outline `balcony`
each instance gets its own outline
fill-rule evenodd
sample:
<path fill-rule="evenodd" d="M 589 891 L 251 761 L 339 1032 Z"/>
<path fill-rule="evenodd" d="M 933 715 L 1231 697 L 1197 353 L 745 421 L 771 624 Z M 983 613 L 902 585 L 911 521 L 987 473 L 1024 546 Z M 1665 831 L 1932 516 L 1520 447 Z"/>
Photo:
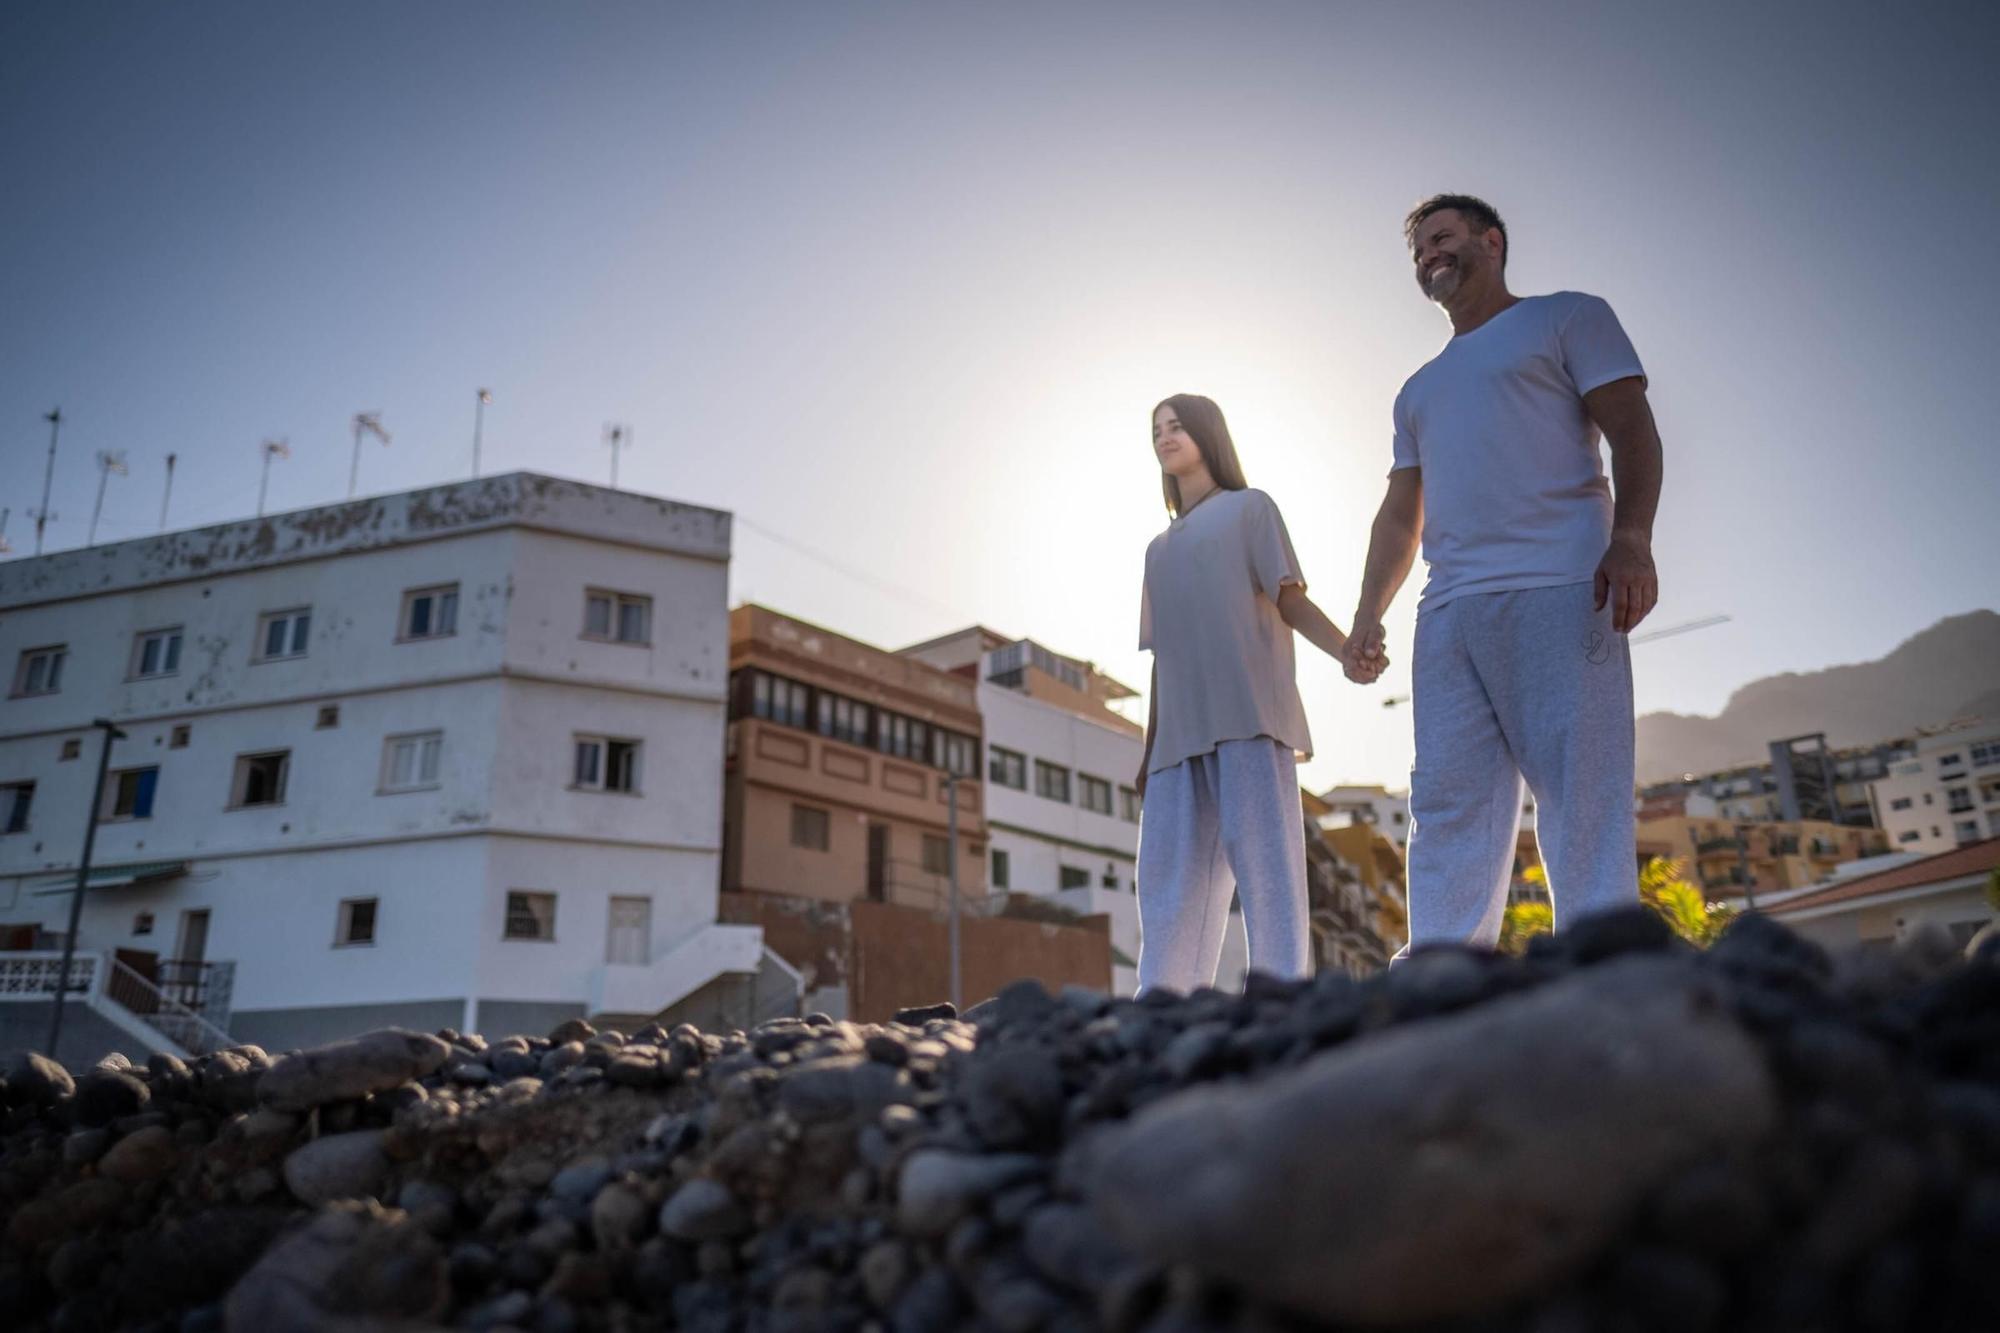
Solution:
<path fill-rule="evenodd" d="M 237 1043 L 225 1030 L 233 986 L 234 961 L 161 964 L 159 975 L 149 975 L 143 964 L 151 957 L 122 950 L 111 953 L 77 951 L 70 960 L 65 991 L 69 1002 L 85 1006 L 127 1034 L 144 1050 L 186 1057 L 225 1049 Z M 0 952 L 0 1002 L 51 1002 L 64 975 L 61 951 Z"/>
<path fill-rule="evenodd" d="M 1733 835 L 1699 840 L 1696 844 L 1696 853 L 1701 856 L 1723 853 L 1734 854 L 1744 849 L 1743 840 Z"/>

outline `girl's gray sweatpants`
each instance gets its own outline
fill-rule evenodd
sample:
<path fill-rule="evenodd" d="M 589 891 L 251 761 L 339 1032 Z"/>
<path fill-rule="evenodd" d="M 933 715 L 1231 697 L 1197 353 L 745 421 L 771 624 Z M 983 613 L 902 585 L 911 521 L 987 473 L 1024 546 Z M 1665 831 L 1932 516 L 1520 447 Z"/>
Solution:
<path fill-rule="evenodd" d="M 1526 786 L 1536 798 L 1536 834 L 1559 929 L 1588 914 L 1636 902 L 1633 697 L 1628 640 L 1611 629 L 1611 607 L 1594 611 L 1592 583 L 1463 596 L 1418 615 L 1412 660 L 1415 745 L 1407 867 L 1411 947 L 1438 940 L 1494 946 L 1501 928 Z"/>
<path fill-rule="evenodd" d="M 1184 992 L 1214 983 L 1233 893 L 1241 898 L 1251 969 L 1294 979 L 1307 975 L 1309 961 L 1304 826 L 1295 758 L 1289 747 L 1271 738 L 1224 741 L 1216 749 L 1149 775 L 1145 794 L 1138 854 L 1138 892 L 1141 933 L 1137 992 L 1160 988 Z"/>

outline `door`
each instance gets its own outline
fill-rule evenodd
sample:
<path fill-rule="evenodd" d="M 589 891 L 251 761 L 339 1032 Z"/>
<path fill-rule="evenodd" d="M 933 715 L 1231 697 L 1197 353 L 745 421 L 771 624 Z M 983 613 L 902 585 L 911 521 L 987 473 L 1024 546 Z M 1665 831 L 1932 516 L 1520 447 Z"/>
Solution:
<path fill-rule="evenodd" d="M 206 943 L 211 913 L 206 909 L 183 911 L 175 957 L 172 964 L 161 968 L 161 990 L 172 999 L 192 1010 L 201 1011 L 205 998 L 203 982 Z"/>
<path fill-rule="evenodd" d="M 878 901 L 886 900 L 889 829 L 885 824 L 871 823 L 868 827 L 867 858 L 867 892 L 870 899 Z"/>
<path fill-rule="evenodd" d="M 610 900 L 609 922 L 606 963 L 642 966 L 649 962 L 651 898 L 614 896 Z"/>

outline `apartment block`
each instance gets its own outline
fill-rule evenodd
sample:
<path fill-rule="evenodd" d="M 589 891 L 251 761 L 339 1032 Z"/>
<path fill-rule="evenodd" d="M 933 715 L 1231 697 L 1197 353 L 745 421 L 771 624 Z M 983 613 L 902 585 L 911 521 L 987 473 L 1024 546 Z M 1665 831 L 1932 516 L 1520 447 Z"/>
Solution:
<path fill-rule="evenodd" d="M 1979 722 L 1924 737 L 1871 788 L 1874 816 L 1897 850 L 1929 855 L 2000 835 L 2000 723 Z"/>
<path fill-rule="evenodd" d="M 731 519 L 721 511 L 520 473 L 0 564 L 0 657 L 13 675 L 0 709 L 0 944 L 2 1024 L 52 995 L 46 964 L 65 929 L 88 815 L 100 820 L 78 936 L 87 1000 L 142 1045 L 168 1014 L 184 1048 L 240 1039 L 278 1050 L 386 1024 L 536 1032 L 572 1015 L 648 1016 L 741 991 L 790 1008 L 797 984 L 765 951 L 757 929 L 717 924 L 728 663 L 726 591 Z M 105 784 L 96 788 L 100 717 L 117 723 Z"/>

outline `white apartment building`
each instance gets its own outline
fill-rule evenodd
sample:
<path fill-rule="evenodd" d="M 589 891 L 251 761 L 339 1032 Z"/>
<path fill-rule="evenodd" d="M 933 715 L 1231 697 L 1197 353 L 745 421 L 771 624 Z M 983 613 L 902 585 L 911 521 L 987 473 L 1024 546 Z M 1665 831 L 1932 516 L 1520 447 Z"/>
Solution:
<path fill-rule="evenodd" d="M 1131 995 L 1136 988 L 1140 935 L 1136 890 L 1136 863 L 1141 802 L 1134 783 L 1143 753 L 1144 731 L 1108 706 L 1136 693 L 1084 662 L 1055 653 L 1030 639 L 1013 640 L 977 625 L 901 651 L 933 666 L 975 675 L 988 746 L 986 796 L 991 888 L 996 897 L 1011 892 L 1047 897 L 1083 915 L 1106 914 L 1111 921 L 1115 994 Z M 1231 913 L 1216 985 L 1239 988 L 1247 971 L 1247 949 L 1240 913 Z"/>
<path fill-rule="evenodd" d="M 1356 823 L 1369 824 L 1401 850 L 1406 852 L 1410 826 L 1409 793 L 1407 789 L 1392 791 L 1381 785 L 1348 784 L 1334 787 L 1320 793 L 1320 798 L 1332 807 L 1332 812 L 1321 820 L 1323 827 L 1341 827 Z"/>
<path fill-rule="evenodd" d="M 764 1005 L 788 983 L 754 927 L 716 924 L 728 648 L 726 594 L 731 518 L 720 511 L 519 473 L 0 564 L 0 663 L 13 674 L 0 710 L 0 1002 L 0 1046 L 40 1044 L 26 1002 L 46 1001 L 92 805 L 100 821 L 77 941 L 88 1007 L 133 1035 L 132 1014 L 176 1014 L 183 1047 L 252 1040 L 274 1051 L 384 1025 L 541 1034 L 568 1016 L 649 1016 L 762 989 Z M 95 793 L 100 717 L 119 726 L 104 787 Z"/>
<path fill-rule="evenodd" d="M 1887 775 L 1871 784 L 1870 794 L 1876 825 L 1886 832 L 1895 851 L 1932 854 L 2000 835 L 2000 723 L 1982 722 L 1919 738 L 1912 754 L 1892 764 Z"/>

